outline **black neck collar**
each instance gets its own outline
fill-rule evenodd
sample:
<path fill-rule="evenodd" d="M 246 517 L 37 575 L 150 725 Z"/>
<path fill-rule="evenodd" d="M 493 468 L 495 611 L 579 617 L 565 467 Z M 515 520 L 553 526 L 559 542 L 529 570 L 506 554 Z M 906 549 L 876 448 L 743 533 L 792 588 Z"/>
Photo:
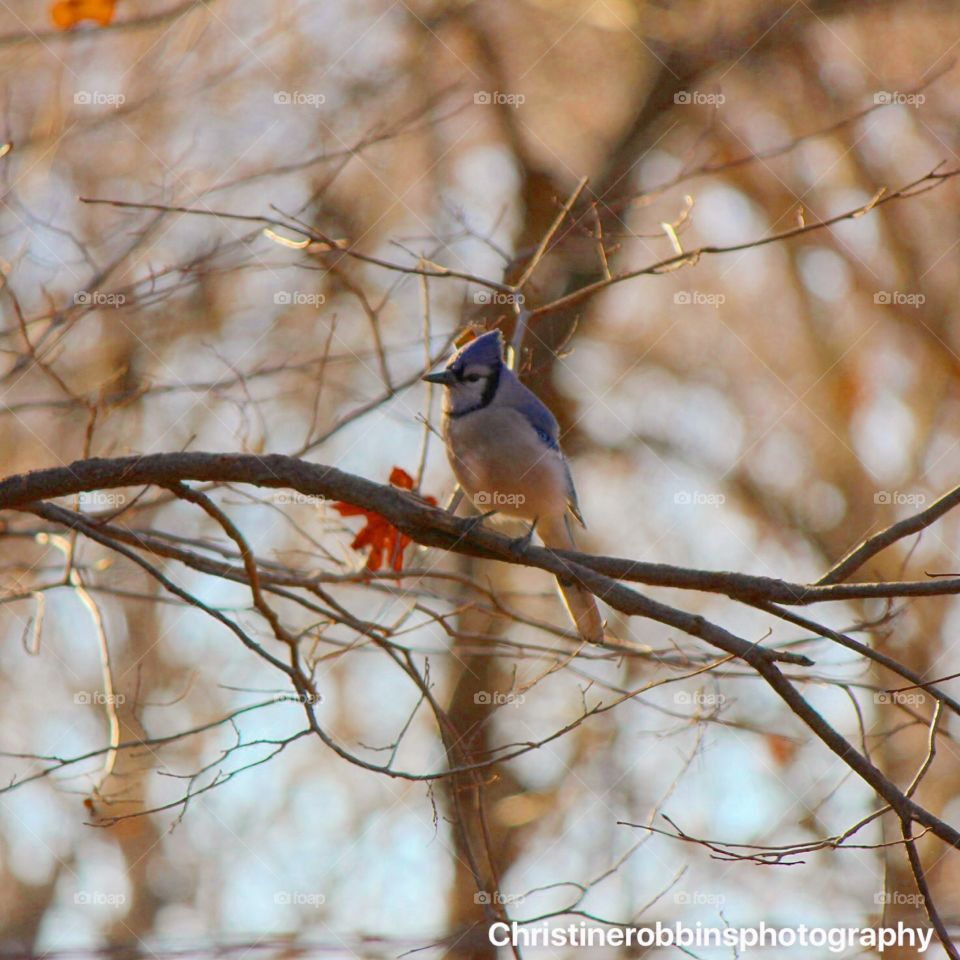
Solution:
<path fill-rule="evenodd" d="M 497 364 L 491 371 L 487 377 L 481 397 L 477 403 L 469 407 L 448 413 L 449 419 L 458 419 L 470 413 L 475 412 L 488 406 L 492 401 L 496 393 L 499 384 L 501 372 L 501 365 Z M 458 376 L 462 381 L 462 370 Z"/>

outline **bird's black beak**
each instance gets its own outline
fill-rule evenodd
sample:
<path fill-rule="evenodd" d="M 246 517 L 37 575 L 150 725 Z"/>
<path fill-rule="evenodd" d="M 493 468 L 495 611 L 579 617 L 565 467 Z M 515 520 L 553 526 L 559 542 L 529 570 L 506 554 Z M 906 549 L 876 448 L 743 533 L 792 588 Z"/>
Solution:
<path fill-rule="evenodd" d="M 454 382 L 456 378 L 454 374 L 447 370 L 443 370 L 435 373 L 425 375 L 421 379 L 427 382 L 448 386 Z"/>

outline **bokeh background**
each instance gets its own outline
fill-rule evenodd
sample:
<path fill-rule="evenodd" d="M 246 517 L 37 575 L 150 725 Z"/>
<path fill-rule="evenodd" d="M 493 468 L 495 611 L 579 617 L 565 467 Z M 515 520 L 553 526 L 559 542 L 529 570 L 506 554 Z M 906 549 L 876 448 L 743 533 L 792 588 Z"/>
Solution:
<path fill-rule="evenodd" d="M 293 453 L 383 482 L 400 465 L 443 501 L 454 488 L 438 436 L 439 402 L 417 378 L 467 323 L 511 325 L 512 310 L 461 279 L 429 279 L 279 242 L 248 217 L 292 215 L 364 253 L 410 267 L 424 259 L 495 280 L 514 279 L 582 177 L 588 177 L 576 226 L 564 229 L 536 272 L 528 297 L 538 305 L 615 272 L 643 267 L 682 249 L 750 242 L 858 208 L 931 172 L 960 166 L 959 10 L 939 2 L 543 0 L 426 3 L 119 0 L 108 20 L 61 31 L 38 0 L 2 0 L 0 10 L 0 187 L 2 471 L 5 475 L 94 455 L 189 450 Z M 368 580 L 350 543 L 358 524 L 299 496 L 220 486 L 214 494 L 268 562 L 344 580 L 329 589 L 355 616 L 388 626 L 424 667 L 469 750 L 542 739 L 623 691 L 669 679 L 487 776 L 480 792 L 501 886 L 479 890 L 454 829 L 459 781 L 415 782 L 363 771 L 309 736 L 275 748 L 304 724 L 298 703 L 273 703 L 167 744 L 123 753 L 105 782 L 101 755 L 0 794 L 0 943 L 6 952 L 203 956 L 231 944 L 244 956 L 390 956 L 452 936 L 431 955 L 490 956 L 482 924 L 491 898 L 520 920 L 573 908 L 615 922 L 860 925 L 922 916 L 900 850 L 819 851 L 792 868 L 717 861 L 705 850 L 628 824 L 647 824 L 732 843 L 803 842 L 840 833 L 878 805 L 873 794 L 801 727 L 750 671 L 733 663 L 685 681 L 709 651 L 657 624 L 609 616 L 613 633 L 650 647 L 649 658 L 584 653 L 572 662 L 563 613 L 547 575 L 412 550 L 407 565 L 449 576 Z M 589 527 L 580 546 L 598 553 L 812 582 L 865 535 L 930 503 L 960 477 L 957 185 L 951 181 L 831 227 L 626 281 L 536 321 L 522 359 L 527 380 L 558 415 Z M 97 635 L 89 604 L 61 579 L 70 542 L 37 519 L 7 516 L 1 546 L 0 748 L 7 753 L 73 758 L 109 743 Z M 168 595 L 133 565 L 80 538 L 73 557 L 105 622 L 122 740 L 169 737 L 290 691 L 226 629 Z M 356 755 L 383 762 L 417 773 L 444 770 L 445 748 L 414 684 L 364 636 L 290 605 L 281 609 L 316 658 L 322 724 Z M 898 711 L 875 695 L 888 681 L 857 656 L 718 596 L 651 590 L 750 639 L 794 644 L 817 660 L 801 687 L 808 700 L 903 785 L 925 757 L 929 703 Z M 839 605 L 822 616 L 931 678 L 957 672 L 957 602 Z M 957 516 L 871 561 L 869 580 L 959 571 Z M 197 510 L 151 492 L 122 521 L 206 548 L 231 546 Z M 157 559 L 173 580 L 271 642 L 243 587 Z M 945 719 L 936 763 L 919 796 L 950 823 L 960 819 L 956 725 Z M 920 844 L 943 916 L 960 923 L 960 861 L 937 844 Z M 2 784 L 46 767 L 34 758 L 3 756 Z M 131 503 L 104 492 L 72 505 L 96 515 Z M 877 820 L 859 838 L 872 845 L 897 836 Z M 489 589 L 519 616 L 497 616 Z"/>

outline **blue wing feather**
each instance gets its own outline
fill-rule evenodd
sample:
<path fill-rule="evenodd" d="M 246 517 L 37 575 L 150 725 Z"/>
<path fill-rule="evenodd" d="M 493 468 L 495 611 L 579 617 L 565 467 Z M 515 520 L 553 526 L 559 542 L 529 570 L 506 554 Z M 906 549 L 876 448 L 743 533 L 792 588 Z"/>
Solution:
<path fill-rule="evenodd" d="M 580 512 L 575 488 L 568 464 L 561 450 L 559 442 L 559 424 L 549 409 L 532 391 L 523 386 L 525 397 L 517 407 L 525 416 L 543 443 L 560 454 L 567 480 L 568 494 L 568 505 L 571 513 L 582 526 L 586 526 Z"/>
<path fill-rule="evenodd" d="M 559 425 L 551 412 L 536 395 L 525 386 L 521 385 L 525 395 L 517 407 L 531 424 L 543 442 L 553 449 L 559 450 Z"/>

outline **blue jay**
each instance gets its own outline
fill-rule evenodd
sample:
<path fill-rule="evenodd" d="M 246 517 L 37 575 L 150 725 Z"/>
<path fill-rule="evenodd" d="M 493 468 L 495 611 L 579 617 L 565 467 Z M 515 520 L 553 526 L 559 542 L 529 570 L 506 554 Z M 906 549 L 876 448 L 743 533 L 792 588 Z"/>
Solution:
<path fill-rule="evenodd" d="M 453 356 L 444 370 L 422 377 L 425 381 L 444 385 L 443 430 L 448 458 L 457 480 L 481 513 L 494 512 L 534 522 L 546 547 L 572 550 L 575 546 L 570 525 L 571 516 L 584 526 L 569 468 L 558 442 L 559 427 L 553 415 L 532 391 L 524 386 L 503 360 L 503 338 L 497 329 L 472 340 Z M 593 595 L 574 581 L 558 579 L 558 585 L 568 611 L 583 641 L 603 642 L 603 624 Z"/>

